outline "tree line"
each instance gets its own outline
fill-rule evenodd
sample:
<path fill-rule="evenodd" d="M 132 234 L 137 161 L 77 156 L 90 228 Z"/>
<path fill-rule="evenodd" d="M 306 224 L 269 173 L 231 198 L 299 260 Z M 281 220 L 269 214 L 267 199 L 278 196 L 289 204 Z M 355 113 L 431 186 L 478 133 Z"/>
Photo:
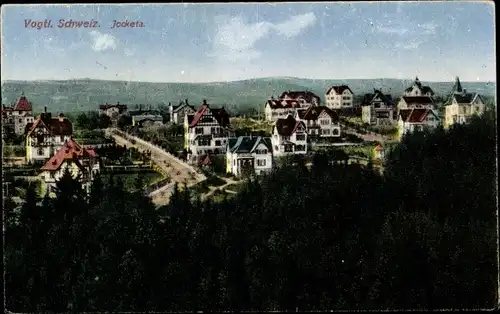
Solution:
<path fill-rule="evenodd" d="M 388 153 L 383 176 L 369 167 L 336 162 L 326 154 L 317 153 L 310 168 L 298 157 L 260 180 L 249 180 L 237 196 L 217 203 L 193 198 L 188 189 L 176 188 L 169 205 L 157 209 L 145 195 L 139 178 L 135 191 L 125 192 L 122 182 L 111 177 L 108 182 L 96 177 L 88 197 L 68 172 L 57 184 L 56 198 L 37 199 L 34 188 L 28 187 L 22 208 L 6 204 L 6 223 L 5 273 L 7 309 L 17 312 L 72 311 L 267 310 L 398 309 L 429 308 L 492 308 L 497 302 L 496 208 L 496 136 L 494 115 L 490 113 L 481 118 L 475 118 L 469 125 L 405 135 L 401 144 Z"/>

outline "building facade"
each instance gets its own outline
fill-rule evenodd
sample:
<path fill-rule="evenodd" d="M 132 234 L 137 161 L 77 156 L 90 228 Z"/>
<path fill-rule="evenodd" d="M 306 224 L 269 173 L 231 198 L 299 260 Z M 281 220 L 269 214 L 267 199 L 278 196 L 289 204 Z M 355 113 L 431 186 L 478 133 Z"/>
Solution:
<path fill-rule="evenodd" d="M 233 135 L 230 126 L 229 115 L 224 108 L 210 108 L 205 99 L 200 109 L 193 114 L 185 114 L 184 125 L 185 133 L 184 138 L 185 142 L 183 147 L 187 150 L 188 162 L 193 163 L 198 163 L 201 156 L 213 154 L 225 154 L 228 138 Z"/>
<path fill-rule="evenodd" d="M 178 106 L 173 106 L 170 102 L 169 105 L 170 122 L 178 124 L 182 124 L 184 122 L 184 118 L 186 114 L 193 114 L 196 112 L 195 108 L 188 103 L 188 98 L 187 100 L 186 98 L 184 102 L 180 102 Z"/>
<path fill-rule="evenodd" d="M 280 156 L 292 154 L 307 154 L 307 128 L 304 122 L 297 120 L 291 116 L 289 116 L 285 119 L 278 119 L 273 127 L 271 142 L 274 156 Z"/>
<path fill-rule="evenodd" d="M 480 94 L 476 93 L 468 93 L 467 90 L 462 88 L 459 78 L 457 76 L 453 91 L 445 106 L 444 127 L 447 128 L 456 123 L 462 124 L 466 123 L 475 115 L 481 116 L 486 110 L 486 105 L 484 100 Z"/>
<path fill-rule="evenodd" d="M 434 95 L 434 91 L 430 88 L 432 87 L 425 85 L 424 87 L 417 76 L 416 78 L 412 85 L 406 89 L 405 88 L 404 96 L 424 96 L 431 97 L 431 99 Z"/>
<path fill-rule="evenodd" d="M 226 153 L 226 169 L 227 173 L 231 173 L 236 176 L 261 175 L 270 172 L 273 168 L 273 158 L 270 138 L 245 136 L 243 136 L 236 138 L 229 138 Z"/>
<path fill-rule="evenodd" d="M 3 106 L 2 111 L 2 119 L 3 131 L 8 135 L 14 135 L 19 136 L 25 134 L 26 127 L 29 123 L 33 123 L 35 119 L 33 115 L 32 104 L 23 94 L 17 101 L 13 106 Z"/>
<path fill-rule="evenodd" d="M 66 140 L 70 139 L 73 133 L 72 123 L 62 114 L 55 118 L 51 116 L 51 113 L 44 112 L 33 123 L 29 123 L 26 127 L 26 161 L 29 163 L 43 163 L 52 156 L 58 150 L 62 147 Z"/>
<path fill-rule="evenodd" d="M 333 86 L 329 88 L 326 92 L 325 97 L 325 103 L 327 107 L 331 109 L 335 109 L 348 108 L 353 107 L 354 103 L 354 95 L 351 89 L 346 85 L 339 85 L 337 86 Z"/>
<path fill-rule="evenodd" d="M 310 107 L 296 112 L 295 119 L 304 123 L 306 127 L 309 138 L 320 137 L 341 137 L 341 127 L 339 121 L 339 117 L 337 113 L 326 106 L 318 106 L 314 107 Z"/>
<path fill-rule="evenodd" d="M 440 124 L 440 120 L 438 116 L 435 111 L 430 109 L 416 108 L 410 109 L 401 109 L 399 113 L 398 128 L 398 134 L 400 138 L 406 134 L 416 131 L 422 131 L 426 129 L 430 129 L 435 128 Z"/>
<path fill-rule="evenodd" d="M 393 125 L 397 120 L 397 107 L 393 100 L 391 95 L 384 94 L 379 90 L 374 90 L 374 93 L 365 94 L 362 105 L 362 121 L 369 124 L 376 125 Z"/>
<path fill-rule="evenodd" d="M 106 115 L 110 117 L 111 119 L 115 119 L 120 115 L 126 113 L 128 109 L 127 105 L 121 104 L 119 102 L 116 104 L 103 104 L 99 105 L 100 114 Z"/>

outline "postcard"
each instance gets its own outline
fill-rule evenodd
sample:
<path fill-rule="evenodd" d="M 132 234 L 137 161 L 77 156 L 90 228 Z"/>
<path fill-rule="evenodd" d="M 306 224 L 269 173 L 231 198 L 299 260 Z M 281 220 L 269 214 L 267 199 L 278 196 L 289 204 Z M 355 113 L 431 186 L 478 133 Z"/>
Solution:
<path fill-rule="evenodd" d="M 498 307 L 498 178 L 497 173 L 495 14 L 493 2 L 441 1 L 366 2 L 70 4 L 3 5 L 1 18 L 2 152 L 5 307 L 9 312 L 291 311 L 492 309 Z"/>

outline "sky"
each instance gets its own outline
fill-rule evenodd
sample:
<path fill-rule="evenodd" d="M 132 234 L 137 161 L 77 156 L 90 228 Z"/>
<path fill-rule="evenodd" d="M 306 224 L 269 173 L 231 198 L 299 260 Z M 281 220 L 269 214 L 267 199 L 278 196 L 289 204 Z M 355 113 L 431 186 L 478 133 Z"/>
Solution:
<path fill-rule="evenodd" d="M 1 68 L 2 80 L 42 80 L 87 78 L 113 80 L 157 82 L 210 82 L 242 80 L 252 78 L 281 76 L 320 79 L 412 78 L 418 75 L 422 81 L 451 81 L 458 75 L 462 81 L 496 81 L 496 64 L 493 2 L 402 2 L 262 3 L 95 5 L 2 5 L 1 27 L 2 31 Z M 59 28 L 60 19 L 78 21 L 97 21 L 95 28 Z M 142 27 L 112 27 L 115 21 L 142 22 Z M 30 27 L 33 22 L 51 20 L 51 27 L 38 29 Z"/>

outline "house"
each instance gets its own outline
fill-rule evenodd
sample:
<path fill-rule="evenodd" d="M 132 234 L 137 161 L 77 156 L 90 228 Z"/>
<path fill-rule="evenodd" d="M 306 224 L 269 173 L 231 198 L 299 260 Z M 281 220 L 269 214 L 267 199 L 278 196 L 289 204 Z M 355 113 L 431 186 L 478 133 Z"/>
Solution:
<path fill-rule="evenodd" d="M 109 103 L 99 105 L 100 114 L 109 116 L 110 118 L 114 119 L 118 117 L 120 115 L 127 112 L 127 105 L 121 104 L 118 101 L 117 104 L 107 104 Z"/>
<path fill-rule="evenodd" d="M 425 129 L 437 127 L 440 123 L 440 119 L 434 110 L 421 108 L 413 108 L 411 109 L 401 109 L 399 113 L 398 128 L 398 134 L 400 138 L 405 134 L 415 131 L 421 131 Z"/>
<path fill-rule="evenodd" d="M 346 85 L 336 85 L 338 86 L 333 86 L 329 88 L 326 92 L 325 97 L 325 102 L 327 107 L 331 109 L 349 108 L 353 106 L 353 99 L 354 95 L 351 89 Z"/>
<path fill-rule="evenodd" d="M 27 123 L 33 123 L 34 119 L 32 109 L 32 103 L 22 94 L 16 103 L 12 106 L 7 106 L 3 105 L 2 112 L 2 124 L 4 128 L 4 132 L 7 134 L 15 135 L 19 136 L 24 134 L 26 127 Z"/>
<path fill-rule="evenodd" d="M 88 189 L 93 178 L 100 170 L 99 162 L 96 154 L 94 150 L 84 148 L 71 138 L 69 138 L 45 164 L 41 168 L 41 173 L 39 174 L 46 186 L 48 193 L 52 193 L 57 181 L 63 176 L 66 169 L 76 178 L 79 173 L 80 175 L 80 179 L 84 188 Z"/>
<path fill-rule="evenodd" d="M 161 115 L 157 114 L 145 114 L 141 115 L 136 115 L 132 116 L 132 126 L 138 126 L 139 128 L 143 127 L 162 126 L 163 124 L 163 118 Z"/>
<path fill-rule="evenodd" d="M 274 156 L 281 156 L 291 154 L 307 154 L 307 128 L 304 122 L 297 120 L 293 116 L 289 116 L 284 119 L 278 119 L 273 127 L 271 142 Z"/>
<path fill-rule="evenodd" d="M 434 95 L 434 91 L 428 86 L 424 86 L 419 80 L 417 76 L 416 78 L 412 85 L 406 89 L 405 88 L 404 95 L 405 96 L 424 96 L 431 97 L 431 99 Z"/>
<path fill-rule="evenodd" d="M 290 115 L 294 116 L 296 111 L 302 108 L 306 108 L 306 105 L 301 105 L 297 100 L 291 100 L 269 99 L 266 103 L 264 111 L 265 111 L 265 116 L 267 121 L 272 121 L 274 122 L 279 119 L 283 119 Z"/>
<path fill-rule="evenodd" d="M 397 107 L 393 100 L 391 95 L 384 94 L 379 90 L 374 89 L 374 93 L 365 94 L 362 104 L 362 121 L 365 123 L 379 125 L 390 125 L 394 123 L 397 119 Z"/>
<path fill-rule="evenodd" d="M 314 106 L 319 106 L 321 102 L 321 101 L 320 97 L 313 93 L 309 91 L 285 91 L 280 95 L 279 99 L 282 100 L 288 100 L 297 101 L 302 107 L 306 107 L 311 105 Z"/>
<path fill-rule="evenodd" d="M 272 171 L 273 165 L 273 160 L 271 143 L 270 138 L 246 136 L 242 136 L 237 138 L 229 138 L 226 153 L 226 161 L 227 165 L 226 169 L 227 173 L 231 173 L 237 176 L 245 176 L 254 174 L 259 175 Z"/>
<path fill-rule="evenodd" d="M 188 153 L 187 160 L 191 163 L 197 163 L 200 157 L 208 154 L 224 154 L 228 139 L 232 133 L 230 126 L 229 115 L 224 108 L 211 108 L 204 99 L 201 108 L 193 114 L 186 114 L 184 118 L 185 140 L 184 147 Z"/>
<path fill-rule="evenodd" d="M 179 124 L 183 123 L 185 114 L 194 114 L 196 111 L 196 109 L 188 103 L 188 99 L 184 99 L 186 100 L 184 102 L 180 102 L 178 106 L 173 106 L 170 102 L 169 105 L 170 122 L 174 123 Z"/>
<path fill-rule="evenodd" d="M 433 99 L 429 96 L 402 96 L 399 101 L 397 106 L 399 110 L 400 109 L 417 108 L 434 109 L 434 103 Z"/>
<path fill-rule="evenodd" d="M 462 124 L 468 122 L 473 115 L 482 115 L 486 109 L 486 105 L 484 100 L 480 94 L 476 93 L 467 93 L 467 90 L 462 88 L 458 77 L 456 77 L 456 81 L 452 92 L 445 106 L 444 127 L 449 128 L 453 124 L 458 123 Z"/>
<path fill-rule="evenodd" d="M 298 110 L 294 118 L 300 121 L 304 122 L 305 126 L 306 126 L 309 137 L 313 136 L 326 137 L 340 137 L 341 132 L 340 131 L 339 117 L 337 113 L 326 106 L 312 106 L 306 109 Z"/>
<path fill-rule="evenodd" d="M 52 117 L 50 113 L 46 112 L 46 107 L 45 112 L 41 114 L 39 118 L 26 126 L 26 161 L 29 163 L 35 163 L 44 162 L 52 156 L 64 143 L 67 140 L 72 136 L 73 132 L 72 124 L 62 113 L 57 117 Z"/>

